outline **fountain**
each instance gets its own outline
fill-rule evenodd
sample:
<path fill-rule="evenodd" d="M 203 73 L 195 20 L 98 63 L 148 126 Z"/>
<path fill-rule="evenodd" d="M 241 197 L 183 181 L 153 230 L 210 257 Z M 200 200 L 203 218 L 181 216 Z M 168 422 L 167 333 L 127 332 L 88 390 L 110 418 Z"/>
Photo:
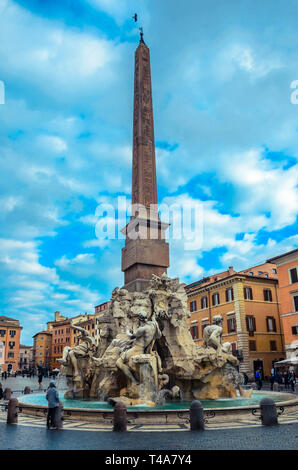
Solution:
<path fill-rule="evenodd" d="M 222 316 L 213 316 L 213 323 L 204 329 L 202 348 L 196 345 L 190 333 L 188 319 L 190 315 L 187 305 L 187 296 L 183 284 L 176 278 L 167 277 L 166 272 L 169 262 L 169 247 L 165 240 L 165 231 L 169 225 L 160 220 L 157 209 L 157 196 L 150 63 L 149 50 L 142 35 L 135 58 L 133 154 L 132 217 L 123 231 L 126 235 L 125 246 L 122 251 L 122 267 L 125 283 L 123 288 L 114 288 L 108 311 L 97 317 L 100 334 L 99 345 L 95 344 L 94 338 L 84 329 L 74 326 L 80 333 L 80 343 L 73 347 L 64 348 L 60 372 L 66 376 L 68 387 L 63 399 L 65 409 L 69 415 L 84 419 L 106 420 L 111 418 L 114 404 L 121 402 L 127 406 L 130 422 L 171 422 L 188 418 L 189 407 L 192 400 L 200 400 L 205 408 L 215 408 L 229 411 L 255 407 L 264 395 L 242 388 L 243 379 L 237 370 L 238 361 L 232 353 L 230 343 L 222 343 Z M 33 413 L 43 412 L 42 406 L 46 404 L 43 396 L 26 397 L 22 399 L 23 409 Z M 282 399 L 291 402 L 289 395 L 285 395 Z"/>

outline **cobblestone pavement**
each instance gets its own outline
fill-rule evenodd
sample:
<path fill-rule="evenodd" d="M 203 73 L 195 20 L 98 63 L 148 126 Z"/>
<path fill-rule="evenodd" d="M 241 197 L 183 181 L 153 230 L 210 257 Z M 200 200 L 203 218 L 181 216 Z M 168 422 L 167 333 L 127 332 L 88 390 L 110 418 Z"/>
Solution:
<path fill-rule="evenodd" d="M 71 430 L 67 429 L 56 431 L 30 426 L 8 425 L 0 422 L 0 449 L 5 450 L 127 450 L 246 450 L 298 450 L 298 423 L 269 427 L 244 427 L 240 429 L 228 429 L 206 430 L 202 432 L 178 432 L 170 430 L 160 433 L 146 431 L 138 434 L 137 439 L 135 432 L 117 433 L 112 432 Z"/>
<path fill-rule="evenodd" d="M 17 391 L 13 395 L 14 397 L 19 396 L 26 386 L 30 386 L 31 390 L 39 391 L 38 377 L 35 374 L 35 378 L 31 377 L 31 378 L 19 376 L 15 377 L 8 377 L 5 381 L 5 379 L 0 378 L 0 382 L 4 391 L 5 388 L 11 388 L 12 391 Z M 66 388 L 66 384 L 65 377 L 62 376 L 57 379 L 58 388 L 61 390 Z M 42 385 L 42 391 L 48 387 L 49 383 L 52 378 L 43 378 Z"/>
<path fill-rule="evenodd" d="M 216 413 L 214 418 L 207 418 L 206 429 L 211 431 L 218 430 L 237 429 L 262 427 L 260 420 L 258 417 L 251 414 L 247 414 L 234 416 L 216 416 Z M 80 431 L 107 432 L 111 432 L 112 428 L 112 423 L 104 423 L 88 422 L 72 419 L 65 417 L 63 426 L 65 430 Z M 180 432 L 189 430 L 189 423 L 185 419 L 183 423 L 160 425 L 148 424 L 144 425 L 136 424 L 127 424 L 128 431 L 133 432 L 166 432 L 173 431 Z M 46 418 L 23 415 L 19 412 L 18 422 L 18 426 L 44 428 L 46 424 Z M 283 414 L 279 416 L 279 425 L 292 424 L 298 424 L 298 407 L 286 409 Z M 0 423 L 6 423 L 6 412 L 0 409 Z"/>

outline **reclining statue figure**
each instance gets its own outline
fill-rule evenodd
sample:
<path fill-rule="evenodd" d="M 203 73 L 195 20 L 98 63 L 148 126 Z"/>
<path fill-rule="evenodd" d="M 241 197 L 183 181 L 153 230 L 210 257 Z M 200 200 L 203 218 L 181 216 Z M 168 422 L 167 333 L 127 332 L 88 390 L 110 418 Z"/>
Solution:
<path fill-rule="evenodd" d="M 219 351 L 222 349 L 222 333 L 223 329 L 222 328 L 223 318 L 221 315 L 217 315 L 213 317 L 213 324 L 205 327 L 203 333 L 203 338 L 204 346 L 206 347 L 210 347 Z"/>
<path fill-rule="evenodd" d="M 67 345 L 64 349 L 62 358 L 57 360 L 64 366 L 71 366 L 73 370 L 73 381 L 77 382 L 81 382 L 81 378 L 79 372 L 77 358 L 83 358 L 92 357 L 96 350 L 95 340 L 88 331 L 82 328 L 75 325 L 71 325 L 72 328 L 77 330 L 81 333 L 78 335 L 78 339 L 82 339 L 81 343 L 72 348 Z"/>
<path fill-rule="evenodd" d="M 161 337 L 161 333 L 157 321 L 153 317 L 150 321 L 146 312 L 139 312 L 138 317 L 141 324 L 134 334 L 128 331 L 126 333 L 132 342 L 132 346 L 128 349 L 123 351 L 115 364 L 125 375 L 131 382 L 131 385 L 135 385 L 139 382 L 132 373 L 136 370 L 132 361 L 131 362 L 132 357 L 144 354 L 151 354 L 151 353 L 155 340 Z"/>

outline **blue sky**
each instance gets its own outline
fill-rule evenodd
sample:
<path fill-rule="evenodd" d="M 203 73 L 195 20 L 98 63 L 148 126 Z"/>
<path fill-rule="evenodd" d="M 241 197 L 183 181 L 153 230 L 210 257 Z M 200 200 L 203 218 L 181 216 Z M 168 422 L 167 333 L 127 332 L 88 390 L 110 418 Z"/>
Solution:
<path fill-rule="evenodd" d="M 43 328 L 56 309 L 69 316 L 84 312 L 93 313 L 93 306 L 109 299 L 113 287 L 123 284 L 123 275 L 120 269 L 122 240 L 100 241 L 95 236 L 94 214 L 98 203 L 113 201 L 120 194 L 130 196 L 131 171 L 134 50 L 138 43 L 138 29 L 131 17 L 137 11 L 144 29 L 146 43 L 150 46 L 157 163 L 158 194 L 160 202 L 201 202 L 204 209 L 204 240 L 200 251 L 185 251 L 181 240 L 170 244 L 171 265 L 169 273 L 188 283 L 232 265 L 237 269 L 244 269 L 297 246 L 297 206 L 298 106 L 291 103 L 291 82 L 298 79 L 297 1 L 220 1 L 137 0 L 0 0 L 0 79 L 5 82 L 6 102 L 0 108 L 0 159 L 1 201 L 0 248 L 1 314 L 18 318 L 23 326 L 22 343 L 31 344 L 33 334 Z"/>

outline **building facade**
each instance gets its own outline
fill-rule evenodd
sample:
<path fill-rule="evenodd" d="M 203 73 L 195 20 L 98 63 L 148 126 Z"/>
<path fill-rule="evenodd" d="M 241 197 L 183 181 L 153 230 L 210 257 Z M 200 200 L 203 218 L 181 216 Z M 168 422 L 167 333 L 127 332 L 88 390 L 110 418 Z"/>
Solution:
<path fill-rule="evenodd" d="M 19 370 L 23 371 L 24 370 L 31 370 L 33 367 L 33 346 L 28 346 L 20 344 L 19 358 L 19 362 L 18 366 Z"/>
<path fill-rule="evenodd" d="M 206 278 L 186 286 L 189 309 L 191 313 L 190 324 L 190 330 L 195 342 L 201 347 L 203 343 L 203 331 L 206 326 L 211 324 L 214 316 L 220 314 L 223 318 L 223 342 L 231 342 L 233 353 L 240 361 L 240 372 L 253 373 L 259 368 L 263 371 L 263 376 L 269 376 L 273 363 L 285 357 L 280 311 L 278 300 L 278 282 L 276 278 L 276 273 L 272 272 L 275 277 L 267 277 L 268 272 L 263 271 L 261 275 L 256 275 L 256 271 L 251 267 L 248 274 L 238 273 L 231 267 L 226 271 Z"/>
<path fill-rule="evenodd" d="M 3 365 L 4 367 L 5 359 L 5 345 L 3 341 L 0 341 L 0 372 L 2 373 L 4 370 Z"/>
<path fill-rule="evenodd" d="M 4 358 L 2 367 L 3 371 L 6 371 L 12 373 L 18 370 L 19 355 L 20 341 L 20 337 L 22 328 L 20 325 L 19 321 L 9 317 L 4 316 L 0 316 L 0 340 L 4 345 Z"/>
<path fill-rule="evenodd" d="M 43 367 L 49 370 L 50 368 L 51 354 L 52 336 L 52 332 L 44 330 L 35 334 L 33 337 L 34 342 L 33 347 L 33 367 L 35 370 L 39 367 Z"/>
<path fill-rule="evenodd" d="M 286 356 L 289 358 L 294 355 L 298 355 L 298 249 L 292 251 L 270 259 L 268 262 L 273 263 L 277 266 L 279 289 L 279 296 L 281 307 L 281 315 L 283 326 Z"/>
<path fill-rule="evenodd" d="M 109 309 L 110 301 L 109 301 L 96 306 L 95 307 L 95 337 L 96 345 L 99 345 L 100 340 L 101 324 L 101 319 L 108 313 Z"/>

